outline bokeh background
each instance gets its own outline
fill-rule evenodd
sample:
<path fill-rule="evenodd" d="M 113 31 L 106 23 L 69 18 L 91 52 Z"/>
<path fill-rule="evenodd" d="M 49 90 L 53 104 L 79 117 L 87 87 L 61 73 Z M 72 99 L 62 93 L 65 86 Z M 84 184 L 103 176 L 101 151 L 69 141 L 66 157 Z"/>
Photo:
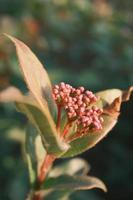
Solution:
<path fill-rule="evenodd" d="M 95 92 L 101 90 L 109 88 L 117 88 L 126 89 L 133 84 L 133 0 L 0 0 L 0 33 L 6 32 L 19 38 L 31 47 L 45 66 L 48 71 L 53 83 L 64 81 L 75 86 L 81 85 Z M 80 156 L 86 159 L 91 165 L 91 175 L 97 176 L 105 182 L 108 188 L 107 195 L 100 191 L 96 190 L 84 192 L 78 192 L 70 198 L 74 200 L 88 199 L 93 200 L 129 200 L 133 199 L 133 101 L 133 97 L 130 101 L 122 106 L 122 113 L 117 125 L 102 142 L 89 151 Z M 7 104 L 5 105 L 0 105 L 0 200 L 24 200 L 28 191 L 29 187 L 27 169 L 26 163 L 23 159 L 23 154 L 22 143 L 24 139 L 24 129 L 27 119 L 22 115 L 17 113 L 13 104 Z M 2 90 L 10 85 L 14 85 L 20 88 L 25 93 L 27 90 L 20 74 L 14 48 L 0 37 L 0 89 Z"/>

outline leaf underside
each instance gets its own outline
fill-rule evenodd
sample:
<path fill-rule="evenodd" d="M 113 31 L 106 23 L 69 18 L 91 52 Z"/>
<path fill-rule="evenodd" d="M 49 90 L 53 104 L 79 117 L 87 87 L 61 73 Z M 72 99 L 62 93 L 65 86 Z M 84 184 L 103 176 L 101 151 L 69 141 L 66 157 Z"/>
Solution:
<path fill-rule="evenodd" d="M 52 114 L 55 112 L 56 108 L 55 103 L 52 97 L 52 88 L 50 80 L 48 75 L 45 69 L 41 63 L 35 55 L 30 49 L 30 48 L 21 41 L 16 38 L 6 34 L 4 35 L 9 38 L 12 41 L 16 48 L 16 52 L 18 57 L 20 68 L 22 72 L 24 79 L 30 91 L 33 95 L 36 100 L 40 105 L 41 108 L 45 110 L 44 106 L 48 106 Z"/>
<path fill-rule="evenodd" d="M 67 198 L 75 191 L 78 190 L 87 190 L 95 188 L 97 188 L 101 189 L 105 192 L 107 191 L 106 187 L 103 182 L 99 179 L 95 177 L 87 176 L 75 176 L 65 175 L 61 175 L 61 176 L 54 178 L 50 178 L 45 182 L 44 186 L 44 190 L 40 191 L 41 192 L 41 196 L 46 200 L 56 199 L 57 200 L 63 200 L 64 197 Z"/>
<path fill-rule="evenodd" d="M 60 176 L 55 178 L 51 178 L 47 179 L 47 180 L 44 184 L 44 188 L 46 189 L 65 190 L 63 189 L 72 190 L 86 190 L 94 188 L 99 188 L 105 191 L 107 190 L 106 187 L 103 182 L 99 179 L 95 177 L 87 176 L 78 176 L 62 175 Z"/>

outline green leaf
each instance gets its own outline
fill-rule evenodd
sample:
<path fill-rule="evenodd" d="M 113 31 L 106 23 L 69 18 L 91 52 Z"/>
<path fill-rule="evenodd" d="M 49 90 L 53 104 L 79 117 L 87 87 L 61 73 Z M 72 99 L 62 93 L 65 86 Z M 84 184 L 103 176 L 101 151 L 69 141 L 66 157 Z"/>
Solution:
<path fill-rule="evenodd" d="M 30 182 L 33 184 L 37 179 L 37 177 L 39 174 L 39 170 L 44 160 L 46 153 L 45 149 L 44 148 L 42 143 L 41 138 L 37 131 L 34 127 L 29 124 L 27 128 L 26 134 L 25 147 L 26 154 L 28 165 L 30 178 Z"/>
<path fill-rule="evenodd" d="M 45 107 L 48 106 L 53 116 L 56 109 L 56 106 L 54 101 L 52 97 L 52 89 L 50 81 L 47 73 L 38 59 L 35 55 L 30 49 L 30 48 L 21 41 L 9 35 L 5 34 L 14 44 L 16 46 L 16 50 L 19 61 L 20 67 L 26 83 L 30 91 L 31 92 L 43 111 L 46 112 Z"/>
<path fill-rule="evenodd" d="M 37 108 L 35 106 L 29 105 L 26 107 L 22 106 L 24 105 L 20 103 L 16 105 L 23 111 L 28 117 L 33 124 L 37 129 L 39 133 L 41 136 L 43 144 L 48 154 L 52 154 L 57 156 L 57 157 L 59 156 L 69 148 L 69 145 L 64 142 L 59 136 L 54 125 L 50 120 L 48 120 L 46 116 Z"/>
<path fill-rule="evenodd" d="M 107 191 L 106 187 L 103 182 L 99 179 L 95 177 L 87 176 L 75 176 L 65 175 L 61 175 L 61 176 L 53 178 L 50 178 L 46 180 L 43 186 L 44 188 L 45 189 L 37 192 L 40 193 L 41 197 L 45 199 L 46 200 L 52 200 L 50 199 L 59 200 L 64 200 L 68 199 L 68 198 L 74 191 L 79 190 L 87 190 L 95 188 L 97 188 L 101 189 L 106 192 Z"/>
<path fill-rule="evenodd" d="M 71 159 L 68 161 L 66 161 L 62 163 L 61 163 L 58 165 L 52 168 L 50 172 L 49 173 L 49 177 L 56 177 L 64 174 L 71 175 L 85 175 L 89 172 L 90 168 L 89 164 L 84 160 L 80 158 L 75 158 Z"/>
<path fill-rule="evenodd" d="M 89 133 L 86 135 L 77 139 L 73 140 L 70 144 L 71 147 L 69 148 L 67 152 L 62 155 L 61 157 L 70 157 L 80 154 L 89 149 L 93 147 L 101 140 L 105 137 L 110 130 L 114 127 L 117 122 L 117 121 L 114 117 L 106 115 L 103 116 L 104 120 L 103 129 L 100 131 Z"/>
<path fill-rule="evenodd" d="M 58 156 L 64 152 L 68 149 L 68 145 L 62 141 L 60 137 L 58 135 L 56 130 L 55 125 L 52 119 L 48 117 L 50 115 L 48 114 L 47 116 L 47 108 L 46 106 L 46 111 L 45 113 L 41 111 L 37 104 L 35 100 L 23 95 L 22 94 L 17 88 L 11 87 L 5 90 L 0 93 L 0 102 L 8 102 L 12 101 L 16 103 L 17 107 L 19 110 L 20 111 L 27 115 L 27 116 L 35 127 L 36 127 L 41 136 L 43 143 L 43 144 L 45 148 L 49 154 L 53 154 L 57 156 Z"/>
<path fill-rule="evenodd" d="M 95 177 L 87 176 L 79 176 L 61 175 L 61 176 L 53 178 L 49 178 L 44 184 L 45 191 L 47 189 L 64 190 L 82 190 L 86 190 L 95 188 L 99 188 L 103 190 L 103 191 L 107 191 L 106 187 L 103 182 L 99 179 Z"/>

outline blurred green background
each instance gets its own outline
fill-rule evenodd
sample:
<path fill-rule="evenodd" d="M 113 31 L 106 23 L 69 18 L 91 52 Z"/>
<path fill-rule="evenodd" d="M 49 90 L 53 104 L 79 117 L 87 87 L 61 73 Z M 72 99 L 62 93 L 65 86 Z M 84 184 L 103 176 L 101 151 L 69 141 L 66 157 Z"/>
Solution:
<path fill-rule="evenodd" d="M 126 89 L 133 84 L 133 0 L 0 0 L 0 33 L 6 32 L 19 38 L 29 45 L 45 66 L 48 71 L 53 83 L 64 81 L 75 86 L 83 86 L 95 92 L 101 90 L 109 88 L 117 88 Z M 102 142 L 88 152 L 81 155 L 84 158 L 91 164 L 91 175 L 97 176 L 105 182 L 108 188 L 107 195 L 100 191 L 96 190 L 84 192 L 78 192 L 70 198 L 73 200 L 90 199 L 88 200 L 133 200 L 133 105 L 132 100 L 122 106 L 122 113 L 117 125 Z M 23 115 L 17 113 L 13 104 L 7 104 L 5 105 L 0 105 L 0 186 L 0 200 L 24 200 L 29 189 L 28 176 L 26 164 L 23 160 L 23 150 L 21 144 L 24 138 L 24 130 L 27 120 Z M 15 51 L 9 43 L 0 38 L 0 88 L 1 90 L 11 85 L 18 87 L 25 93 L 27 90 L 19 71 L 18 62 L 15 55 Z"/>

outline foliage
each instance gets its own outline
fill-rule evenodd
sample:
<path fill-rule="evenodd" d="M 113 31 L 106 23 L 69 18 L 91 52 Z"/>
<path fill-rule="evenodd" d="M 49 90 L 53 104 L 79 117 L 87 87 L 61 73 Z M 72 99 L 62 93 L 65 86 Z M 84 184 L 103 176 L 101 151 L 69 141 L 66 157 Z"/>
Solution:
<path fill-rule="evenodd" d="M 102 109 L 102 111 L 98 110 L 101 114 L 103 122 L 102 127 L 100 124 L 100 128 L 89 128 L 82 134 L 78 135 L 79 131 L 77 125 L 77 133 L 72 133 L 72 138 L 64 134 L 65 128 L 62 134 L 61 127 L 61 122 L 60 124 L 61 116 L 60 104 L 63 99 L 59 100 L 62 96 L 57 95 L 59 104 L 57 102 L 57 123 L 55 123 L 53 113 L 51 111 L 55 110 L 56 105 L 53 97 L 51 84 L 47 73 L 32 51 L 21 41 L 9 35 L 5 35 L 14 43 L 22 72 L 26 83 L 29 89 L 29 95 L 25 96 L 18 89 L 11 87 L 5 90 L 0 93 L 0 102 L 15 102 L 17 109 L 26 115 L 32 125 L 27 129 L 26 138 L 26 154 L 31 183 L 33 188 L 28 198 L 30 200 L 35 199 L 42 200 L 45 196 L 45 199 L 50 199 L 54 197 L 56 191 L 57 199 L 61 199 L 70 195 L 74 190 L 83 190 L 95 188 L 100 188 L 106 191 L 106 188 L 103 183 L 97 178 L 84 175 L 64 175 L 64 174 L 46 179 L 46 177 L 51 166 L 56 159 L 63 157 L 68 157 L 76 155 L 91 148 L 107 135 L 108 132 L 113 128 L 117 121 L 119 114 L 122 101 L 128 101 L 133 88 L 131 87 L 126 91 L 122 91 L 118 89 L 106 90 L 96 94 L 97 98 L 91 94 L 90 98 L 96 99 L 90 103 L 85 105 L 91 108 L 95 107 L 94 113 L 96 113 L 96 109 Z M 75 119 L 70 119 L 68 114 L 68 119 L 72 125 L 75 124 Z M 84 92 L 84 88 L 75 90 L 82 95 L 80 89 Z M 88 100 L 89 103 L 90 101 L 89 97 L 85 96 Z M 63 91 L 65 86 L 63 82 Z M 66 87 L 72 88 L 70 86 L 66 85 Z M 65 127 L 69 124 L 67 121 Z M 84 130 L 84 126 L 80 128 Z M 62 191 L 60 197 L 60 190 Z M 76 95 L 72 98 L 75 99 Z M 41 159 L 37 156 L 41 156 Z M 60 92 L 55 89 L 55 91 Z"/>

